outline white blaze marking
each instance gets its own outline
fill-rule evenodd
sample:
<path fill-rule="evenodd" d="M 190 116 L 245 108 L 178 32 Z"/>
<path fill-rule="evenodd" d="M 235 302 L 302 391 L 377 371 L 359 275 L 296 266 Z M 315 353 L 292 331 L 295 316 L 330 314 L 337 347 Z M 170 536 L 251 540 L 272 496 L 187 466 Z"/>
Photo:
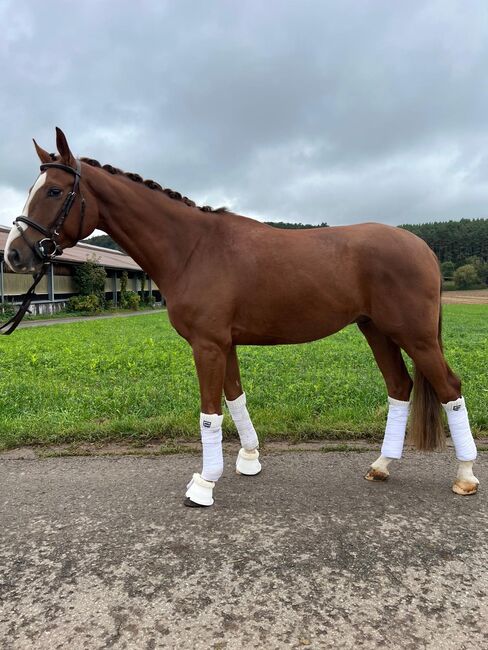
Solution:
<path fill-rule="evenodd" d="M 28 217 L 29 215 L 29 208 L 32 201 L 39 188 L 45 184 L 47 177 L 47 172 L 44 172 L 39 175 L 29 194 L 25 205 L 23 211 L 23 216 Z"/>
<path fill-rule="evenodd" d="M 22 212 L 22 216 L 28 217 L 30 205 L 37 191 L 45 184 L 47 177 L 47 171 L 40 174 L 28 195 L 27 200 Z M 19 237 L 23 231 L 27 228 L 27 224 L 20 223 L 13 226 L 13 227 L 10 231 L 8 236 L 4 253 L 4 259 L 8 265 L 8 255 L 9 249 L 13 241 Z"/>

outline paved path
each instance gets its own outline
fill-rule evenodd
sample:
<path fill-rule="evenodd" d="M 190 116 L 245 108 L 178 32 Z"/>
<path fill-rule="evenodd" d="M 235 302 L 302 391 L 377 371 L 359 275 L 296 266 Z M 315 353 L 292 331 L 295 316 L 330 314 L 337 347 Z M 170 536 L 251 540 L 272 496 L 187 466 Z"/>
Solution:
<path fill-rule="evenodd" d="M 54 318 L 39 320 L 23 320 L 19 326 L 21 328 L 29 327 L 48 326 L 61 324 L 74 323 L 81 321 L 100 320 L 104 319 L 119 318 L 138 316 L 149 314 L 159 313 L 164 310 L 159 309 L 154 310 L 148 310 L 125 313 L 119 313 L 103 314 L 94 316 Z"/>
<path fill-rule="evenodd" d="M 0 644 L 4 649 L 113 648 L 241 649 L 246 648 L 392 648 L 457 650 L 488 647 L 488 571 L 487 453 L 483 454 L 476 470 L 485 487 L 475 497 L 459 497 L 449 492 L 455 464 L 451 453 L 424 455 L 409 451 L 387 484 L 369 483 L 361 478 L 374 453 L 283 452 L 263 455 L 265 471 L 256 478 L 239 477 L 232 472 L 233 457 L 227 456 L 227 470 L 218 487 L 216 506 L 202 511 L 182 507 L 182 488 L 199 461 L 193 456 L 94 458 L 60 458 L 0 461 Z"/>

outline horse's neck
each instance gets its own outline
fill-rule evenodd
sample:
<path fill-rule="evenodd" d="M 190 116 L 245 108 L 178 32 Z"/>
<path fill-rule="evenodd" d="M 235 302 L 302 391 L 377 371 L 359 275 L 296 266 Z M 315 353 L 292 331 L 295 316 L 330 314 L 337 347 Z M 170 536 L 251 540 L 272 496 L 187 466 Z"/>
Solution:
<path fill-rule="evenodd" d="M 157 283 L 163 295 L 168 295 L 176 281 L 181 275 L 192 252 L 205 231 L 206 215 L 195 210 L 157 191 L 137 186 L 136 183 L 115 177 L 108 188 L 103 179 L 90 183 L 97 197 L 100 216 L 99 227 L 112 237 Z"/>

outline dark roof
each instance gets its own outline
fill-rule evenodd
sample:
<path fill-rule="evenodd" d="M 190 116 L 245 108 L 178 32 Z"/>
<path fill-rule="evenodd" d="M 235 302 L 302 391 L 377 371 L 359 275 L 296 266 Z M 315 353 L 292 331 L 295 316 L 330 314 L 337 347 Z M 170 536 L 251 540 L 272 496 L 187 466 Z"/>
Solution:
<path fill-rule="evenodd" d="M 79 243 L 74 247 L 65 249 L 63 254 L 59 261 L 61 263 L 67 262 L 76 263 L 81 263 L 86 261 L 94 256 L 97 258 L 97 262 L 103 266 L 108 268 L 130 270 L 140 271 L 141 267 L 129 256 L 122 252 L 103 247 L 83 243 Z M 8 235 L 10 229 L 0 225 L 0 254 L 4 251 Z"/>

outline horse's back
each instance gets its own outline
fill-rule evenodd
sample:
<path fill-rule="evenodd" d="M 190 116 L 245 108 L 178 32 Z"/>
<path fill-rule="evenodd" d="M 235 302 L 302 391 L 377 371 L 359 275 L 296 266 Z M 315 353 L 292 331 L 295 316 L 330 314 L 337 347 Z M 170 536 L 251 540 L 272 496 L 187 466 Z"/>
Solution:
<path fill-rule="evenodd" d="M 313 271 L 313 275 L 341 285 L 345 282 L 356 284 L 363 278 L 389 277 L 395 281 L 404 283 L 407 279 L 414 282 L 425 282 L 429 276 L 433 276 L 435 286 L 438 281 L 438 260 L 425 242 L 415 235 L 401 228 L 373 222 L 347 226 L 339 226 L 304 229 L 280 229 L 245 218 L 240 218 L 237 222 L 231 225 L 230 247 L 232 263 L 238 267 L 240 260 L 251 260 L 254 271 L 258 276 L 263 272 L 282 275 L 285 270 L 289 276 Z"/>

